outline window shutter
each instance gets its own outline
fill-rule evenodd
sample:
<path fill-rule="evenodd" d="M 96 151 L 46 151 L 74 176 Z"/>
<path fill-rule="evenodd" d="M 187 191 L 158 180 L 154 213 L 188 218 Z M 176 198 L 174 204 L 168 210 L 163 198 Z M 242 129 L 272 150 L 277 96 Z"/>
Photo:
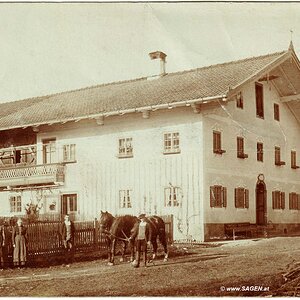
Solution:
<path fill-rule="evenodd" d="M 223 207 L 227 207 L 227 189 L 228 188 L 224 187 L 222 189 L 222 194 L 223 198 L 222 196 L 223 200 L 222 198 L 223 202 Z"/>
<path fill-rule="evenodd" d="M 245 189 L 245 208 L 249 208 L 249 190 L 247 189 Z"/>
<path fill-rule="evenodd" d="M 292 206 L 292 193 L 289 193 L 289 209 L 290 209 L 294 208 Z"/>
<path fill-rule="evenodd" d="M 214 188 L 212 185 L 210 188 L 210 207 L 215 207 L 215 201 Z"/>
<path fill-rule="evenodd" d="M 272 208 L 275 209 L 275 191 L 272 191 Z"/>
<path fill-rule="evenodd" d="M 296 209 L 299 210 L 300 208 L 300 196 L 298 193 L 297 195 L 296 199 L 297 197 L 297 201 L 296 205 L 297 205 Z"/>
<path fill-rule="evenodd" d="M 235 188 L 235 208 L 238 208 L 238 202 L 237 198 L 238 190 L 239 189 Z"/>
<path fill-rule="evenodd" d="M 281 208 L 284 209 L 285 209 L 285 192 L 281 192 Z"/>

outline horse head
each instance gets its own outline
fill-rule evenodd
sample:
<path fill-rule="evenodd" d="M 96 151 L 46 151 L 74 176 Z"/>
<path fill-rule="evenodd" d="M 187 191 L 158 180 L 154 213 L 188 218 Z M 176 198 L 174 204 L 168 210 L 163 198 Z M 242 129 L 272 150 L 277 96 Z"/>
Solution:
<path fill-rule="evenodd" d="M 101 210 L 99 223 L 100 225 L 100 232 L 103 233 L 107 233 L 109 232 L 111 227 L 114 220 L 114 217 L 108 211 L 104 212 Z"/>

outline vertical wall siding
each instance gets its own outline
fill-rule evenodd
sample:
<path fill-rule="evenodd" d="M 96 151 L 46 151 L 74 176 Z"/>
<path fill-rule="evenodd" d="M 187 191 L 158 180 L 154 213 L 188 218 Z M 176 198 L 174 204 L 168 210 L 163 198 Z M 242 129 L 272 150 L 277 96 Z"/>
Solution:
<path fill-rule="evenodd" d="M 199 171 L 200 159 L 195 153 L 188 156 L 183 156 L 179 154 L 166 155 L 159 159 L 153 159 L 145 161 L 137 160 L 133 158 L 123 159 L 116 161 L 109 161 L 90 163 L 81 166 L 80 179 L 82 183 L 79 187 L 79 219 L 83 220 L 91 219 L 99 216 L 100 210 L 106 210 L 116 214 L 132 214 L 136 215 L 142 212 L 149 214 L 165 215 L 174 214 L 174 239 L 185 239 L 188 234 L 191 239 L 202 240 L 203 232 L 202 226 L 203 222 L 200 217 L 202 206 L 201 192 L 200 189 L 202 185 Z M 180 207 L 165 207 L 164 189 L 171 186 L 180 187 L 181 192 L 178 196 L 182 203 Z M 128 190 L 132 190 L 132 209 L 121 209 L 119 202 L 119 190 Z"/>

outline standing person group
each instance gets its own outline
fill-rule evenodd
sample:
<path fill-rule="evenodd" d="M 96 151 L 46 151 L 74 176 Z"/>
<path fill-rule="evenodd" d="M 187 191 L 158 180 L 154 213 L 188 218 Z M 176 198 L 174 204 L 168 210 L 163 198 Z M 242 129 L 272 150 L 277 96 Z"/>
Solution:
<path fill-rule="evenodd" d="M 27 260 L 27 242 L 28 236 L 27 231 L 27 227 L 23 225 L 23 222 L 21 218 L 19 218 L 16 223 L 11 232 L 7 229 L 6 223 L 0 225 L 0 270 L 8 266 L 8 252 L 10 241 L 11 239 L 13 250 L 13 263 L 14 267 L 25 267 Z M 74 223 L 70 219 L 69 215 L 65 215 L 64 220 L 60 225 L 59 229 L 61 237 L 65 251 L 65 262 L 69 264 L 69 263 L 73 261 L 74 249 Z"/>

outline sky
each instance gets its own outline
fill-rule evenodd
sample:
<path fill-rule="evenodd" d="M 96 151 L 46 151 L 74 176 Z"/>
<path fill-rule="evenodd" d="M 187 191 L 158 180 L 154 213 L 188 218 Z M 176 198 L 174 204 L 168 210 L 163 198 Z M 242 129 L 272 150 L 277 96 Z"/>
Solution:
<path fill-rule="evenodd" d="M 158 61 L 151 61 L 147 53 L 159 50 L 167 54 L 166 72 L 174 72 L 191 69 L 248 57 L 262 55 L 287 49 L 291 39 L 291 28 L 293 32 L 292 38 L 296 53 L 300 56 L 300 3 L 173 3 L 149 3 L 0 3 L 0 102 L 10 101 L 45 95 L 105 83 L 150 76 L 159 73 Z"/>

